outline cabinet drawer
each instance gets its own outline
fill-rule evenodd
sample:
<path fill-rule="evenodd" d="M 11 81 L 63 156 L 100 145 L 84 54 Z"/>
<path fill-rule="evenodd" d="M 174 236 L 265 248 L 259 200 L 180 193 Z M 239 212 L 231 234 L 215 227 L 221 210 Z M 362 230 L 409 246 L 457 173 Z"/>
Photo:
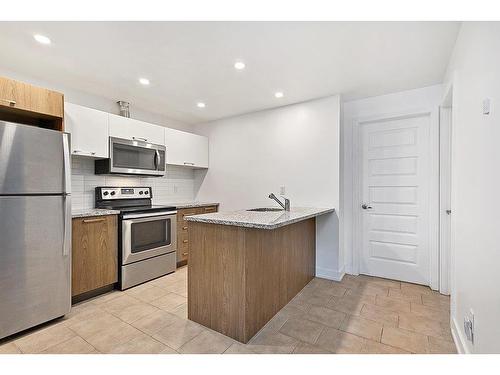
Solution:
<path fill-rule="evenodd" d="M 202 208 L 203 212 L 201 213 L 213 213 L 218 211 L 218 207 L 216 206 L 207 206 Z"/>
<path fill-rule="evenodd" d="M 187 243 L 180 243 L 178 244 L 177 255 L 177 262 L 185 261 L 188 259 L 189 249 L 189 244 Z"/>
<path fill-rule="evenodd" d="M 185 220 L 185 217 L 197 214 L 197 210 L 193 208 L 194 209 L 189 208 L 191 209 L 183 209 L 178 211 L 178 221 L 183 224 L 187 223 L 187 220 Z"/>

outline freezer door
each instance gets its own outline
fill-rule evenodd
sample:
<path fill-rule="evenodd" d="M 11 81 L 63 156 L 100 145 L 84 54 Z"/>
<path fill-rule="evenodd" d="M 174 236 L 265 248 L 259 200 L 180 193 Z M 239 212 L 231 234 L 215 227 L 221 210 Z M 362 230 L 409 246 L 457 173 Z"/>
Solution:
<path fill-rule="evenodd" d="M 65 186 L 65 172 L 64 143 L 67 136 L 60 132 L 29 126 L 0 121 L 0 195 L 11 194 L 35 194 L 40 193 L 44 194 L 68 192 Z"/>
<path fill-rule="evenodd" d="M 71 224 L 70 196 L 65 197 L 61 196 L 0 196 L 0 339 L 7 336 L 66 314 L 71 309 L 70 272 L 71 242 L 66 237 L 72 238 L 70 230 Z"/>

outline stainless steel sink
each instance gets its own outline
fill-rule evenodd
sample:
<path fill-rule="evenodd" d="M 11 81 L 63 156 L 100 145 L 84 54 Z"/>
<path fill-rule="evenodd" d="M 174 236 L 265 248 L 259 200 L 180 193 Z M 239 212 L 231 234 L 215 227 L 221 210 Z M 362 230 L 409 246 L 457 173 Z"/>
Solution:
<path fill-rule="evenodd" d="M 265 212 L 275 212 L 284 211 L 283 209 L 279 208 L 256 208 L 252 209 L 248 209 L 247 211 Z"/>

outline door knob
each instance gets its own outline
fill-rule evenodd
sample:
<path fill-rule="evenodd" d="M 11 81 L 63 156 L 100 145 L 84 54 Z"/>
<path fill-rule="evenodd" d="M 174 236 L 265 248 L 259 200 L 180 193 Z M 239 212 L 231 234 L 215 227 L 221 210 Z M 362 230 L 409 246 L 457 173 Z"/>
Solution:
<path fill-rule="evenodd" d="M 367 209 L 372 209 L 372 207 L 367 205 L 368 204 L 362 204 L 362 206 L 361 207 L 366 210 Z"/>

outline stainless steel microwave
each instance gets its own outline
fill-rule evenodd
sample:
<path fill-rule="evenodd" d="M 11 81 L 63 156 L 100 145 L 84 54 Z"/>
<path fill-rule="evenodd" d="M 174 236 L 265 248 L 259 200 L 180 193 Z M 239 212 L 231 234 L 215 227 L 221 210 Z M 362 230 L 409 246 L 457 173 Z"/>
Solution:
<path fill-rule="evenodd" d="M 166 150 L 166 146 L 159 145 L 137 140 L 132 140 L 110 137 L 109 140 L 109 159 L 95 160 L 95 174 L 102 174 L 136 175 L 157 176 L 165 176 Z"/>

